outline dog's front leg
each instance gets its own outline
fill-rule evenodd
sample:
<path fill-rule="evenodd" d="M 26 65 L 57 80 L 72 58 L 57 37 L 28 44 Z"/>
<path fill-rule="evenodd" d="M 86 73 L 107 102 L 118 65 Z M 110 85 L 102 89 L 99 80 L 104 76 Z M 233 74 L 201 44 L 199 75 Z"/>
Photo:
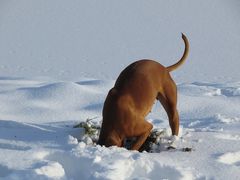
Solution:
<path fill-rule="evenodd" d="M 140 123 L 136 126 L 135 131 L 135 135 L 133 136 L 137 137 L 136 141 L 134 143 L 131 148 L 131 150 L 139 150 L 140 148 L 146 140 L 150 133 L 152 128 L 153 128 L 153 125 L 150 123 L 144 120 L 144 121 L 141 122 L 143 123 Z"/>

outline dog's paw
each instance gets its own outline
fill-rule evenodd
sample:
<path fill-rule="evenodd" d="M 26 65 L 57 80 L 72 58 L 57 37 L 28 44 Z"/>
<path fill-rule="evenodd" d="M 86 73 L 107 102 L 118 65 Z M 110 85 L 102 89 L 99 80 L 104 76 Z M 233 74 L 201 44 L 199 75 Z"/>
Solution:
<path fill-rule="evenodd" d="M 173 142 L 178 141 L 179 140 L 179 136 L 173 135 L 172 135 L 170 140 Z"/>
<path fill-rule="evenodd" d="M 168 150 L 173 149 L 177 149 L 177 144 L 176 143 L 179 139 L 179 137 L 175 135 L 174 135 L 172 136 L 171 136 L 168 142 L 168 147 L 167 148 Z"/>
<path fill-rule="evenodd" d="M 176 145 L 175 141 L 172 142 L 168 144 L 170 145 L 167 147 L 168 150 L 173 149 L 177 149 L 177 143 Z"/>

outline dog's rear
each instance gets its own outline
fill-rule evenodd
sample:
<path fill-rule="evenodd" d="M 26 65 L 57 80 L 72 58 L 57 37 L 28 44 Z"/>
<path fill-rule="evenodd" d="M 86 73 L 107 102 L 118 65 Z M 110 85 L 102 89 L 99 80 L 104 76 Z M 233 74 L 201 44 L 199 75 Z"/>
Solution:
<path fill-rule="evenodd" d="M 170 76 L 169 72 L 179 67 L 186 59 L 189 49 L 188 41 L 185 35 L 181 35 L 185 43 L 185 50 L 182 58 L 175 64 L 166 68 L 157 62 L 150 60 L 142 60 L 134 62 L 122 71 L 117 80 L 113 88 L 109 92 L 104 104 L 103 113 L 103 121 L 98 144 L 108 146 L 116 145 L 117 146 L 123 146 L 123 142 L 125 138 L 137 137 L 136 141 L 130 149 L 138 150 L 147 138 L 152 128 L 152 125 L 144 119 L 150 111 L 155 100 L 158 99 L 165 109 L 168 115 L 171 129 L 173 135 L 178 135 L 179 127 L 179 119 L 176 107 L 177 101 L 177 92 L 175 83 Z"/>

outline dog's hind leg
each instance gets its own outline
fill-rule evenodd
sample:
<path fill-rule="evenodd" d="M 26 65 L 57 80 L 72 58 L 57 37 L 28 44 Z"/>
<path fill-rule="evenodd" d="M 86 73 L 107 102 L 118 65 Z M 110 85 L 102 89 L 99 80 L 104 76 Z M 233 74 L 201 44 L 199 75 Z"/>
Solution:
<path fill-rule="evenodd" d="M 150 133 L 152 128 L 153 128 L 153 125 L 145 120 L 141 121 L 141 123 L 138 123 L 135 128 L 134 131 L 134 137 L 137 137 L 136 141 L 134 143 L 131 148 L 131 150 L 139 150 L 140 148 L 146 140 Z"/>
<path fill-rule="evenodd" d="M 179 117 L 177 109 L 177 89 L 175 84 L 173 81 L 169 81 L 167 87 L 166 85 L 163 93 L 159 93 L 158 98 L 157 98 L 161 103 L 166 111 L 169 119 L 169 123 L 172 131 L 172 135 L 178 135 L 179 131 Z"/>

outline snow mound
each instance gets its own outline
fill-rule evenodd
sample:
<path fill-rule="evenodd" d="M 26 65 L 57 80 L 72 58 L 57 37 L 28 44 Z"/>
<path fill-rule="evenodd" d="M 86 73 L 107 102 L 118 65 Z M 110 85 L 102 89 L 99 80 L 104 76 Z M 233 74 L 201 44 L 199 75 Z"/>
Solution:
<path fill-rule="evenodd" d="M 240 135 L 235 134 L 237 135 L 229 134 L 220 134 L 216 135 L 217 138 L 227 140 L 240 141 Z"/>
<path fill-rule="evenodd" d="M 177 179 L 191 179 L 192 175 L 189 171 L 181 168 L 158 162 L 152 159 L 150 155 L 146 153 L 140 154 L 136 152 L 127 151 L 126 149 L 122 148 L 113 147 L 107 148 L 99 146 L 87 146 L 85 143 L 81 142 L 73 148 L 70 152 L 61 153 L 55 153 L 47 158 L 54 161 L 58 160 L 63 166 L 65 170 L 67 178 L 71 178 L 76 179 L 80 177 L 84 179 L 114 179 L 118 176 L 118 179 L 159 179 L 175 179 L 177 176 Z M 73 167 L 77 167 L 82 170 L 80 171 Z"/>
<path fill-rule="evenodd" d="M 35 169 L 36 174 L 41 175 L 43 175 L 49 178 L 58 179 L 59 179 L 63 177 L 64 177 L 65 173 L 63 168 L 62 168 L 61 164 L 60 164 L 57 162 L 48 162 L 47 165 L 41 167 L 37 169 Z"/>
<path fill-rule="evenodd" d="M 237 123 L 240 122 L 240 118 L 236 117 L 228 117 L 224 115 L 218 114 L 217 113 L 216 118 L 217 120 L 223 123 L 229 124 L 233 123 Z"/>
<path fill-rule="evenodd" d="M 238 152 L 231 152 L 225 153 L 218 158 L 218 161 L 225 164 L 231 165 L 236 164 L 234 165 L 240 166 L 240 151 L 236 151 Z"/>
<path fill-rule="evenodd" d="M 240 88 L 238 87 L 232 88 L 234 87 L 229 87 L 231 88 L 227 88 L 222 90 L 222 94 L 226 95 L 227 96 L 240 96 Z"/>
<path fill-rule="evenodd" d="M 19 119 L 27 121 L 32 120 L 26 117 L 26 115 L 31 115 L 35 117 L 35 115 L 38 114 L 38 119 L 46 119 L 46 121 L 57 119 L 60 120 L 66 120 L 62 117 L 67 113 L 70 119 L 79 119 L 80 115 L 80 111 L 85 114 L 86 114 L 85 119 L 93 116 L 102 108 L 103 100 L 104 96 L 103 95 L 104 91 L 102 90 L 103 84 L 100 85 L 96 83 L 91 81 L 85 82 L 87 81 L 82 81 L 80 84 L 72 82 L 67 82 L 43 83 L 37 85 L 20 88 L 12 89 L 8 91 L 4 91 L 0 93 L 0 97 L 2 104 L 2 118 L 8 120 L 17 120 Z M 11 83 L 15 83 L 15 81 Z"/>
<path fill-rule="evenodd" d="M 55 99 L 61 97 L 65 97 L 66 95 L 70 95 L 75 94 L 82 90 L 80 86 L 72 82 L 57 82 L 59 83 L 48 84 L 40 87 L 26 88 L 22 88 L 18 89 L 19 93 L 24 95 L 29 98 L 38 99 L 47 99 L 51 98 Z"/>
<path fill-rule="evenodd" d="M 209 83 L 195 82 L 191 84 L 180 84 L 178 87 L 179 91 L 185 94 L 192 96 L 197 96 L 201 94 L 201 95 L 210 96 L 224 96 L 231 97 L 240 96 L 240 87 L 239 82 L 233 83 L 220 84 L 214 83 Z"/>

